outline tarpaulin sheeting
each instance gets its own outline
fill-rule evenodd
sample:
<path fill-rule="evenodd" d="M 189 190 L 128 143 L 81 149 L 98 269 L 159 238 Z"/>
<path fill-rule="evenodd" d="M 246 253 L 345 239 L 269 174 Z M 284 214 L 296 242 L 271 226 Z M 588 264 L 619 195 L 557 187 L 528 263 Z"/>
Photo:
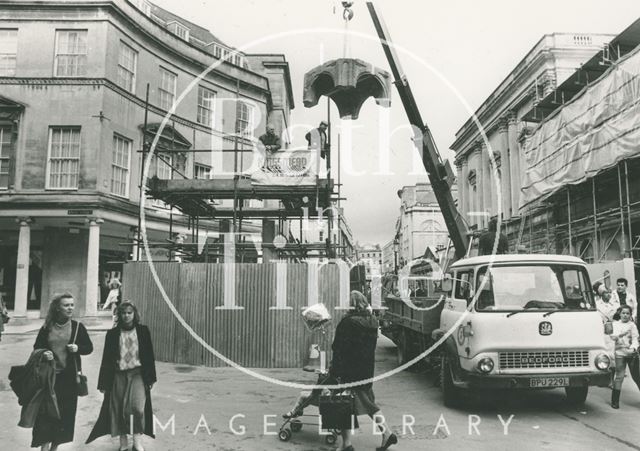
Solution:
<path fill-rule="evenodd" d="M 252 185 L 259 185 L 293 186 L 308 185 L 316 185 L 317 168 L 321 166 L 319 154 L 316 150 L 291 150 L 276 152 L 267 156 L 264 161 L 263 165 L 257 170 L 250 174 Z"/>
<path fill-rule="evenodd" d="M 521 209 L 567 185 L 581 183 L 600 171 L 615 166 L 619 161 L 640 155 L 640 46 L 614 65 L 598 80 L 583 90 L 580 94 L 558 110 L 537 128 L 535 132 L 525 140 L 523 151 L 526 163 L 519 205 Z"/>

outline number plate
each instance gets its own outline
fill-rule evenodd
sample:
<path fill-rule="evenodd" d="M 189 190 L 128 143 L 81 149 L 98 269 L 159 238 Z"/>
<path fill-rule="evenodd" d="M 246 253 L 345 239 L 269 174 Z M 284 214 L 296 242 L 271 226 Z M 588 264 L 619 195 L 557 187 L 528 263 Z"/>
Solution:
<path fill-rule="evenodd" d="M 533 388 L 558 387 L 565 387 L 570 385 L 568 377 L 542 377 L 538 378 L 530 378 L 530 387 Z"/>

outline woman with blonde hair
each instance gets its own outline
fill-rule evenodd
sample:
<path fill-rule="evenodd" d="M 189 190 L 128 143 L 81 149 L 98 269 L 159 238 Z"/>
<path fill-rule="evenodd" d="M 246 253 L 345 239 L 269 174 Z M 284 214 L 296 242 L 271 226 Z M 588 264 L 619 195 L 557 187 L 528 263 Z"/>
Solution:
<path fill-rule="evenodd" d="M 93 346 L 85 326 L 81 323 L 71 319 L 74 311 L 74 298 L 68 292 L 55 297 L 50 303 L 48 313 L 43 326 L 39 331 L 33 349 L 45 349 L 44 358 L 55 361 L 55 393 L 61 419 L 56 419 L 49 416 L 45 410 L 39 412 L 32 431 L 32 447 L 41 446 L 42 451 L 56 451 L 59 445 L 73 441 L 78 397 L 78 391 L 77 372 L 81 372 L 81 362 L 80 355 L 89 355 L 93 350 Z"/>
<path fill-rule="evenodd" d="M 330 374 L 344 384 L 365 381 L 374 377 L 375 353 L 378 334 L 378 322 L 365 296 L 361 292 L 353 290 L 350 294 L 350 310 L 337 326 L 332 347 L 333 353 Z M 379 450 L 385 450 L 397 442 L 397 437 L 384 422 L 384 417 L 375 401 L 375 397 L 371 381 L 348 388 L 355 394 L 355 415 L 367 415 L 373 419 L 382 433 L 382 444 Z M 343 442 L 342 451 L 354 451 L 351 441 L 351 430 L 346 429 L 341 432 Z"/>

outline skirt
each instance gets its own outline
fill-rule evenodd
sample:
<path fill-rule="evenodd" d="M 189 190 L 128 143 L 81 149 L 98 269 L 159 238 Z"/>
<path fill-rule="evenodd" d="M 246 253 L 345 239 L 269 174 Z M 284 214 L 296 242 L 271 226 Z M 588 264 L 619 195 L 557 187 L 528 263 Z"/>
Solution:
<path fill-rule="evenodd" d="M 144 431 L 146 394 L 140 368 L 123 371 L 116 371 L 114 379 L 113 388 L 110 394 L 110 428 L 112 437 L 128 434 L 142 434 Z"/>
<path fill-rule="evenodd" d="M 355 410 L 355 415 L 367 415 L 371 416 L 380 410 L 375 401 L 375 396 L 371 386 L 367 388 L 356 388 L 352 390 L 355 396 L 355 400 L 354 404 Z"/>

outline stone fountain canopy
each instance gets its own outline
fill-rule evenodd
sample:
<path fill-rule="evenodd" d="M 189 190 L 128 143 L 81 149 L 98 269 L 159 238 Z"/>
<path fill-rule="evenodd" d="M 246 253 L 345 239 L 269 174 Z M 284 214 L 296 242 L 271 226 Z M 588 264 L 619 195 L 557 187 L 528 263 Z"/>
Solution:
<path fill-rule="evenodd" d="M 370 96 L 374 97 L 377 104 L 386 107 L 390 107 L 391 82 L 389 73 L 359 59 L 342 58 L 329 61 L 313 69 L 305 74 L 303 102 L 305 107 L 309 108 L 317 105 L 320 97 L 324 95 L 330 97 L 336 104 L 341 118 L 350 117 L 357 120 L 362 105 Z"/>

